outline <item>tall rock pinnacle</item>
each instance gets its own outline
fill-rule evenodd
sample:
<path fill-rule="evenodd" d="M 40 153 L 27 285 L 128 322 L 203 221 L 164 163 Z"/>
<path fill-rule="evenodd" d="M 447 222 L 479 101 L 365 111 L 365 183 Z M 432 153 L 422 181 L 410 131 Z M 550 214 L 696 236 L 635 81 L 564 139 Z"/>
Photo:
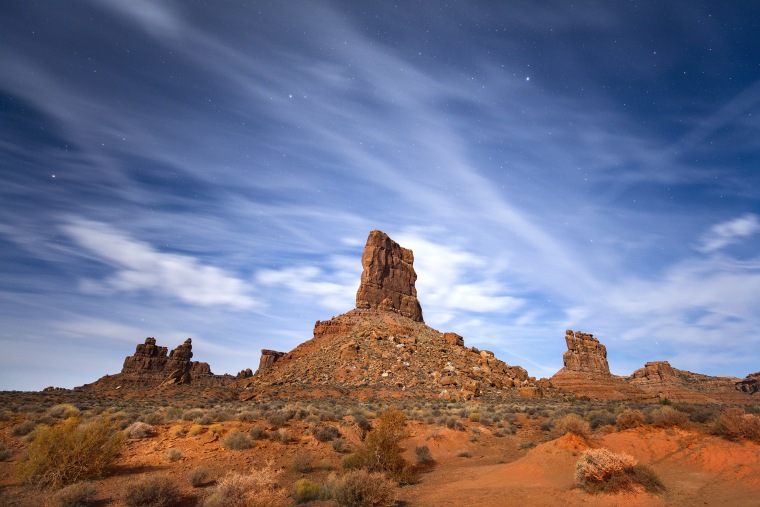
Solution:
<path fill-rule="evenodd" d="M 363 272 L 356 298 L 356 307 L 394 311 L 417 322 L 423 322 L 422 310 L 418 300 L 415 285 L 417 276 L 413 267 L 414 256 L 411 250 L 401 247 L 382 231 L 376 230 L 370 233 L 362 257 Z"/>

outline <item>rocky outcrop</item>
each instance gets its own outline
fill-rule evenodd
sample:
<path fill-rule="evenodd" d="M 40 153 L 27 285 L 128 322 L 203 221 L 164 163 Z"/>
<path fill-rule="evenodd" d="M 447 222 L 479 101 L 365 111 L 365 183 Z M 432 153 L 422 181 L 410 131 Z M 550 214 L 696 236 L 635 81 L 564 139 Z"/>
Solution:
<path fill-rule="evenodd" d="M 579 331 L 566 330 L 565 339 L 568 349 L 563 355 L 564 368 L 568 370 L 589 373 L 595 375 L 610 376 L 606 347 L 600 343 L 598 339 L 594 338 L 592 334 L 583 333 Z"/>
<path fill-rule="evenodd" d="M 760 392 L 760 372 L 748 375 L 745 379 L 735 382 L 735 389 L 744 393 L 752 395 L 756 393 Z"/>
<path fill-rule="evenodd" d="M 646 362 L 645 367 L 632 372 L 629 383 L 662 399 L 684 403 L 715 403 L 744 402 L 746 397 L 738 392 L 736 387 L 738 378 L 730 377 L 718 377 L 705 375 L 682 370 L 672 367 L 668 361 Z"/>
<path fill-rule="evenodd" d="M 413 267 L 414 257 L 412 251 L 402 247 L 381 231 L 375 230 L 370 233 L 362 257 L 363 271 L 359 288 L 356 297 L 356 309 L 377 309 L 385 311 L 392 311 L 418 322 L 423 322 L 422 309 L 417 297 L 415 285 L 417 276 Z"/>
<path fill-rule="evenodd" d="M 261 349 L 261 355 L 258 370 L 263 370 L 270 367 L 286 353 L 267 349 Z"/>
<path fill-rule="evenodd" d="M 622 400 L 626 399 L 642 401 L 653 398 L 653 396 L 629 384 L 619 377 L 614 376 L 610 373 L 607 357 L 606 347 L 602 344 L 591 334 L 583 333 L 579 331 L 566 330 L 565 339 L 568 351 L 563 354 L 564 367 L 557 372 L 551 379 L 551 384 L 562 392 L 572 395 L 607 400 Z"/>

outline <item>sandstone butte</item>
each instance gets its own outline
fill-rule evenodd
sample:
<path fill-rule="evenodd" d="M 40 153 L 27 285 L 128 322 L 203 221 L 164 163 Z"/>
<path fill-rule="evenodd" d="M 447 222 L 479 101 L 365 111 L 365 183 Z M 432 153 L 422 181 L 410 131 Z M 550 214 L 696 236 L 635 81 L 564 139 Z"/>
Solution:
<path fill-rule="evenodd" d="M 356 397 L 401 397 L 411 395 L 449 399 L 471 399 L 477 397 L 557 397 L 580 396 L 604 400 L 656 401 L 666 398 L 672 401 L 702 403 L 753 403 L 760 388 L 760 371 L 744 378 L 708 376 L 675 369 L 666 361 L 649 362 L 629 377 L 610 374 L 606 347 L 591 334 L 569 330 L 564 334 L 568 351 L 563 354 L 564 366 L 550 379 L 535 380 L 524 368 L 507 364 L 489 351 L 465 346 L 464 338 L 453 332 L 440 332 L 424 324 L 422 308 L 417 296 L 413 252 L 400 246 L 385 233 L 375 230 L 370 233 L 361 258 L 363 270 L 354 309 L 325 321 L 316 321 L 312 338 L 286 353 L 264 348 L 256 373 L 248 369 L 235 375 L 214 375 L 207 363 L 192 361 L 192 340 L 188 339 L 167 355 L 168 349 L 157 345 L 153 337 L 137 345 L 135 354 L 126 358 L 121 373 L 104 377 L 80 389 L 120 389 L 192 385 L 240 390 L 244 399 L 260 397 L 299 397 L 344 396 L 350 393 Z"/>

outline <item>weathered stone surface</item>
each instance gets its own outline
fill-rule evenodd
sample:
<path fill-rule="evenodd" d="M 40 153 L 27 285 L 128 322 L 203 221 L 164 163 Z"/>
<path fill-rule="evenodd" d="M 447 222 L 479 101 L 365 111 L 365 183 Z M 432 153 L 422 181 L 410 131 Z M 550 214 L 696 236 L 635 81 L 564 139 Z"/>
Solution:
<path fill-rule="evenodd" d="M 543 398 L 543 392 L 541 388 L 534 386 L 523 387 L 519 388 L 519 393 L 520 397 L 525 398 Z"/>
<path fill-rule="evenodd" d="M 564 366 L 567 370 L 591 373 L 598 375 L 609 376 L 610 372 L 607 360 L 607 354 L 606 347 L 600 343 L 598 339 L 594 338 L 592 334 L 583 333 L 579 331 L 566 330 L 565 338 L 568 350 L 563 356 Z"/>
<path fill-rule="evenodd" d="M 735 388 L 739 391 L 752 395 L 756 393 L 760 392 L 760 372 L 748 375 L 746 378 L 735 383 Z"/>
<path fill-rule="evenodd" d="M 629 380 L 631 384 L 660 398 L 683 403 L 709 403 L 742 402 L 745 396 L 737 385 L 742 382 L 733 377 L 716 377 L 694 373 L 672 367 L 668 361 L 655 361 L 646 363 L 644 368 L 634 371 Z"/>
<path fill-rule="evenodd" d="M 418 300 L 415 285 L 417 276 L 413 266 L 414 257 L 412 251 L 399 245 L 381 231 L 375 230 L 370 233 L 362 257 L 363 272 L 356 298 L 356 309 L 379 309 L 385 311 L 393 311 L 418 322 L 423 322 L 422 310 Z"/>
<path fill-rule="evenodd" d="M 285 355 L 285 353 L 267 349 L 261 349 L 261 355 L 258 369 L 262 370 L 270 367 L 283 356 Z"/>
<path fill-rule="evenodd" d="M 445 342 L 451 345 L 462 347 L 464 346 L 464 341 L 463 337 L 455 333 L 451 332 L 443 333 L 443 338 Z"/>

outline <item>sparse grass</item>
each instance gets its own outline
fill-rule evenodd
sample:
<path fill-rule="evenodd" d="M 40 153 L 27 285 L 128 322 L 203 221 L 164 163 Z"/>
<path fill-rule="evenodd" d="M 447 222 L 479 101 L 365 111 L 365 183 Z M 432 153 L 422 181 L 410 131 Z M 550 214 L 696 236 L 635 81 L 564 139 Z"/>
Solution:
<path fill-rule="evenodd" d="M 24 436 L 30 434 L 36 428 L 37 424 L 33 421 L 26 421 L 13 427 L 11 431 L 11 436 Z"/>
<path fill-rule="evenodd" d="M 312 428 L 311 432 L 315 439 L 321 442 L 328 442 L 338 438 L 340 434 L 337 428 L 333 426 L 320 426 Z"/>
<path fill-rule="evenodd" d="M 432 455 L 428 446 L 426 444 L 421 446 L 416 446 L 414 449 L 415 457 L 417 465 L 428 465 L 434 462 Z"/>
<path fill-rule="evenodd" d="M 260 425 L 253 425 L 249 430 L 249 436 L 254 440 L 260 440 L 265 439 L 267 435 L 264 427 Z"/>
<path fill-rule="evenodd" d="M 109 469 L 123 448 L 124 436 L 114 430 L 110 421 L 104 419 L 82 425 L 77 418 L 70 418 L 61 424 L 51 427 L 42 426 L 37 429 L 27 451 L 27 457 L 21 464 L 19 471 L 23 481 L 34 484 L 55 486 L 69 484 L 83 479 L 103 476 Z"/>
<path fill-rule="evenodd" d="M 4 444 L 0 443 L 0 461 L 6 461 L 10 459 L 13 453 L 13 451 L 6 446 Z"/>
<path fill-rule="evenodd" d="M 164 451 L 163 456 L 167 461 L 172 462 L 178 461 L 178 460 L 182 458 L 182 452 L 177 449 L 171 448 Z"/>
<path fill-rule="evenodd" d="M 179 489 L 173 480 L 167 476 L 148 475 L 128 485 L 126 489 L 122 500 L 125 507 L 168 507 L 176 504 L 179 499 Z"/>
<path fill-rule="evenodd" d="M 75 417 L 80 414 L 80 410 L 76 407 L 67 403 L 55 405 L 49 408 L 46 413 L 51 417 L 58 419 L 67 419 L 70 417 Z"/>
<path fill-rule="evenodd" d="M 333 482 L 330 487 L 332 499 L 341 507 L 389 507 L 395 505 L 395 491 L 393 485 L 380 473 L 370 473 L 364 470 L 355 470 L 347 473 Z"/>

